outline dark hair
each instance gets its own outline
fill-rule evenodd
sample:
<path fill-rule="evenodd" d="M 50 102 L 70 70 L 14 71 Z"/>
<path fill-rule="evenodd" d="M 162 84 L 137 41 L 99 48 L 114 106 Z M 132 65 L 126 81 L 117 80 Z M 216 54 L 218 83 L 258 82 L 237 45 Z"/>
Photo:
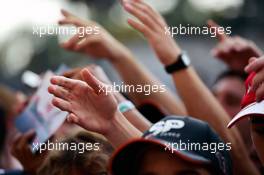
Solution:
<path fill-rule="evenodd" d="M 78 153 L 78 151 L 74 150 L 64 150 L 52 151 L 39 170 L 37 174 L 40 175 L 70 175 L 74 173 L 72 172 L 77 172 L 84 175 L 88 174 L 91 175 L 96 175 L 101 174 L 103 175 L 107 173 L 107 168 L 108 160 L 113 150 L 111 144 L 104 138 L 101 135 L 89 132 L 80 132 L 75 135 L 67 138 L 61 143 L 66 143 L 70 144 L 75 143 L 75 144 L 82 143 L 92 143 L 90 144 L 99 143 L 101 148 L 98 150 L 92 150 L 90 151 L 86 150 L 82 153 Z"/>
<path fill-rule="evenodd" d="M 0 107 L 0 153 L 2 153 L 5 141 L 6 135 L 6 123 L 5 118 L 6 118 L 4 110 Z"/>
<path fill-rule="evenodd" d="M 221 80 L 225 78 L 228 78 L 233 77 L 238 78 L 242 81 L 245 81 L 248 75 L 246 73 L 232 70 L 227 70 L 225 71 L 221 73 L 220 73 L 216 79 L 215 84 L 219 82 Z"/>

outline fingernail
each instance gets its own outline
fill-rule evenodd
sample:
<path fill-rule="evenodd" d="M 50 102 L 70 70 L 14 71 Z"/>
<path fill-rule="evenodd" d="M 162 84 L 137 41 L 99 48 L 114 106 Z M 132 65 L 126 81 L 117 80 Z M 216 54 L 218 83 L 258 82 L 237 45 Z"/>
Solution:
<path fill-rule="evenodd" d="M 53 91 L 53 87 L 51 86 L 48 87 L 48 92 L 52 93 Z"/>
<path fill-rule="evenodd" d="M 127 1 L 125 4 L 124 2 L 124 6 L 127 10 L 131 10 L 132 8 L 131 3 L 130 5 Z"/>

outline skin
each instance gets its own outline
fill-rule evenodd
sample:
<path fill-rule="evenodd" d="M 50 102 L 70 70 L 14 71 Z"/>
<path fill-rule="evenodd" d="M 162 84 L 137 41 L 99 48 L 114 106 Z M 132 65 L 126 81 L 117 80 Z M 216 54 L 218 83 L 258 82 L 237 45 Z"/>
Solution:
<path fill-rule="evenodd" d="M 19 163 L 13 156 L 11 153 L 11 149 L 10 146 L 12 143 L 14 138 L 17 133 L 17 131 L 14 125 L 14 121 L 17 116 L 23 111 L 26 106 L 28 99 L 22 92 L 11 92 L 14 96 L 14 100 L 12 104 L 9 105 L 10 109 L 8 110 L 7 117 L 7 121 L 6 126 L 7 124 L 7 129 L 8 133 L 6 138 L 4 151 L 0 158 L 0 163 L 4 169 L 21 169 L 21 165 Z"/>
<path fill-rule="evenodd" d="M 229 131 L 226 126 L 230 120 L 229 116 L 225 111 L 209 90 L 200 79 L 193 67 L 190 66 L 189 68 L 176 72 L 172 74 L 173 79 L 179 93 L 184 103 L 189 115 L 208 122 L 217 132 L 221 136 L 225 142 L 230 142 L 232 146 L 231 154 L 234 161 L 234 174 L 259 174 L 257 168 L 250 159 L 240 134 L 236 127 Z M 161 63 L 165 66 L 177 61 L 178 56 L 181 54 L 181 50 L 170 35 L 165 35 L 165 28 L 167 25 L 160 14 L 155 11 L 148 5 L 142 1 L 135 0 L 133 1 L 128 1 L 124 2 L 124 6 L 125 10 L 137 18 L 140 22 L 133 19 L 128 19 L 128 23 L 134 28 L 140 32 L 145 36 L 149 43 L 155 51 Z M 194 97 L 200 100 L 193 100 Z"/>
<path fill-rule="evenodd" d="M 263 56 L 259 58 L 258 59 L 254 57 L 253 57 L 249 60 L 249 64 L 245 67 L 245 71 L 248 73 L 255 72 L 256 74 L 253 80 L 252 87 L 256 94 L 256 100 L 260 102 L 263 99 L 264 95 L 264 85 L 263 87 L 264 77 L 263 79 L 264 75 L 264 56 Z"/>
<path fill-rule="evenodd" d="M 235 116 L 241 109 L 241 101 L 245 93 L 244 83 L 240 78 L 234 77 L 227 77 L 222 79 L 215 84 L 213 88 L 213 92 L 216 98 L 220 103 L 229 115 L 231 117 Z M 252 143 L 250 137 L 249 123 L 248 120 L 243 120 L 238 127 L 239 131 L 240 132 L 244 142 L 249 151 L 252 147 Z"/>
<path fill-rule="evenodd" d="M 145 154 L 143 158 L 142 159 L 141 167 L 139 173 L 139 175 L 210 175 L 210 173 L 205 169 L 201 166 L 197 165 L 184 161 L 176 156 L 161 150 L 157 148 L 150 148 Z"/>
<path fill-rule="evenodd" d="M 256 45 L 255 43 L 251 41 L 238 36 L 232 37 L 226 35 L 221 33 L 220 35 L 218 32 L 217 36 L 218 40 L 218 44 L 211 50 L 212 55 L 217 58 L 218 58 L 225 63 L 232 69 L 238 71 L 243 71 L 245 66 L 248 64 L 248 60 L 252 57 L 258 57 L 262 55 L 263 53 Z M 211 27 L 218 27 L 220 26 L 213 21 L 211 20 L 208 21 L 208 26 Z"/>
<path fill-rule="evenodd" d="M 231 117 L 235 116 L 240 110 L 241 109 L 240 104 L 241 101 L 245 93 L 245 90 L 244 83 L 240 78 L 234 77 L 227 77 L 223 79 L 222 79 L 215 84 L 213 88 L 213 92 L 218 101 L 219 101 L 224 108 Z"/>
<path fill-rule="evenodd" d="M 88 35 L 78 39 L 77 35 L 61 45 L 65 49 L 76 52 L 82 53 L 88 56 L 98 59 L 106 59 L 113 66 L 120 76 L 126 85 L 142 85 L 161 86 L 162 84 L 158 79 L 141 64 L 137 60 L 133 54 L 122 44 L 118 41 L 106 31 L 103 27 L 96 23 L 91 21 L 87 21 L 83 20 L 64 10 L 62 10 L 62 14 L 63 14 L 65 18 L 59 21 L 60 25 L 68 24 L 85 27 L 90 26 L 100 26 L 100 33 L 97 35 Z M 130 92 L 128 94 L 129 98 L 137 105 L 141 104 L 146 100 L 158 101 L 169 113 L 179 115 L 186 115 L 186 111 L 183 105 L 177 99 L 173 93 L 167 89 L 165 92 L 149 93 L 151 94 L 146 96 L 144 92 L 140 93 L 136 93 Z"/>
<path fill-rule="evenodd" d="M 143 134 L 131 124 L 123 115 L 118 109 L 117 102 L 113 93 L 107 93 L 107 94 L 100 90 L 102 86 L 104 89 L 106 85 L 98 80 L 96 77 L 94 77 L 88 69 L 83 69 L 81 73 L 83 81 L 66 78 L 62 76 L 55 76 L 50 80 L 53 85 L 48 88 L 49 92 L 55 96 L 52 102 L 55 106 L 62 110 L 70 113 L 67 119 L 70 122 L 78 125 L 86 130 L 95 132 L 99 133 L 103 135 L 111 142 L 113 146 L 118 146 L 122 144 L 128 140 L 132 138 L 140 137 Z M 119 133 L 119 137 L 116 137 L 116 133 Z"/>
<path fill-rule="evenodd" d="M 263 165 L 264 163 L 264 148 L 263 150 L 264 146 L 264 125 L 262 124 L 251 124 L 251 134 L 254 145 L 257 151 L 259 157 L 262 163 Z"/>
<path fill-rule="evenodd" d="M 263 81 L 263 77 L 264 57 L 256 58 L 252 57 L 249 61 L 249 64 L 245 67 L 245 71 L 248 73 L 250 73 L 255 72 L 256 74 L 253 80 L 252 87 L 256 94 L 256 100 L 260 102 L 263 99 L 264 95 L 264 89 L 262 85 Z M 263 148 L 264 144 L 264 135 L 263 128 L 264 128 L 263 124 L 251 124 L 251 137 L 259 157 L 261 160 L 263 165 L 264 163 L 264 152 Z"/>
<path fill-rule="evenodd" d="M 24 171 L 29 173 L 32 175 L 36 174 L 36 173 L 38 169 L 42 164 L 45 160 L 47 156 L 48 152 L 49 151 L 46 151 L 40 154 L 36 153 L 37 154 L 33 154 L 31 150 L 30 144 L 34 138 L 35 137 L 35 133 L 34 131 L 30 131 L 26 133 L 22 135 L 23 134 L 18 134 L 15 139 L 12 145 L 11 151 L 14 157 L 15 157 L 19 160 L 23 167 Z"/>
<path fill-rule="evenodd" d="M 151 123 L 135 108 L 123 113 L 123 114 L 129 122 L 142 132 L 143 132 L 148 129 L 151 125 Z M 92 74 L 102 82 L 103 82 L 108 85 L 112 85 L 111 81 L 109 79 L 103 70 L 100 66 L 92 65 L 90 65 L 86 67 Z M 70 78 L 80 80 L 82 80 L 81 71 L 83 69 L 79 68 L 76 68 L 78 69 L 71 70 L 65 73 L 64 72 L 64 76 Z M 118 104 L 122 102 L 126 101 L 126 98 L 120 93 L 115 91 L 114 96 Z"/>

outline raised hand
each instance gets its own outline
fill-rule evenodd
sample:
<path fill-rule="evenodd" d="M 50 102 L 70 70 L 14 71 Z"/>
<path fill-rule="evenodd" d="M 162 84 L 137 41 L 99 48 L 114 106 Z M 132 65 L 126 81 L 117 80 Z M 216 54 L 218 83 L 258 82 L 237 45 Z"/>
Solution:
<path fill-rule="evenodd" d="M 59 21 L 60 26 L 61 25 L 73 25 L 77 27 L 90 27 L 97 30 L 98 28 L 98 32 L 91 34 L 87 34 L 87 33 L 83 35 L 78 34 L 78 33 L 66 42 L 61 45 L 64 48 L 71 51 L 79 52 L 92 56 L 96 58 L 107 58 L 111 61 L 115 61 L 115 59 L 119 59 L 124 52 L 127 52 L 127 49 L 107 32 L 103 27 L 96 23 L 92 21 L 88 21 L 81 19 L 78 17 L 70 13 L 65 10 L 61 10 L 62 15 L 66 18 Z"/>
<path fill-rule="evenodd" d="M 258 57 L 262 55 L 262 52 L 253 42 L 240 37 L 239 36 L 231 37 L 221 33 L 217 33 L 217 37 L 219 42 L 216 47 L 211 50 L 213 56 L 218 58 L 224 62 L 232 69 L 238 71 L 243 71 L 245 67 L 248 63 L 248 60 L 252 57 Z M 213 21 L 211 20 L 208 21 L 208 26 L 216 28 L 220 26 Z"/>
<path fill-rule="evenodd" d="M 164 65 L 168 65 L 176 61 L 177 57 L 180 53 L 181 51 L 180 49 L 175 42 L 171 35 L 166 34 L 166 30 L 164 29 L 168 26 L 162 16 L 148 5 L 142 1 L 137 0 L 131 1 L 133 0 L 129 1 L 123 1 L 123 5 L 126 11 L 133 15 L 134 16 L 139 19 L 140 23 L 132 19 L 128 19 L 128 23 L 134 28 L 143 34 L 148 40 L 150 44 L 156 53 L 160 60 Z"/>
<path fill-rule="evenodd" d="M 246 67 L 245 70 L 248 74 L 249 73 L 255 72 L 256 74 L 253 80 L 252 85 L 252 89 L 255 91 L 256 95 L 256 100 L 258 101 L 262 101 L 264 97 L 264 85 L 263 87 L 264 79 L 264 56 L 259 58 L 258 59 L 254 57 L 250 58 L 249 63 Z"/>
<path fill-rule="evenodd" d="M 54 105 L 62 110 L 71 113 L 68 117 L 68 121 L 77 124 L 85 129 L 103 134 L 109 133 L 111 127 L 112 121 L 114 117 L 118 111 L 117 103 L 112 93 L 105 93 L 106 85 L 101 82 L 97 79 L 90 73 L 88 69 L 83 69 L 81 73 L 83 81 L 70 79 L 60 76 L 56 76 L 51 79 L 52 86 L 49 87 L 48 91 L 56 97 L 52 100 Z"/>
<path fill-rule="evenodd" d="M 111 82 L 104 71 L 103 70 L 100 66 L 92 64 L 93 65 L 90 65 L 86 67 L 84 68 L 86 68 L 100 81 L 108 85 L 112 84 L 111 83 Z M 63 76 L 64 76 L 71 79 L 84 80 L 82 79 L 81 70 L 82 72 L 83 68 L 76 68 L 71 70 L 70 70 L 64 73 Z"/>

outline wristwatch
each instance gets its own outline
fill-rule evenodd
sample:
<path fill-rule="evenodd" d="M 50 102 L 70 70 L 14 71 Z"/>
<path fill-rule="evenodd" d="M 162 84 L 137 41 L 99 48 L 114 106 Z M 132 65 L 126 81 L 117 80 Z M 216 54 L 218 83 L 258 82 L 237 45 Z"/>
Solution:
<path fill-rule="evenodd" d="M 187 56 L 186 52 L 182 52 L 178 57 L 176 62 L 173 63 L 165 67 L 166 72 L 170 74 L 175 73 L 173 72 L 177 72 L 184 69 L 188 68 L 191 63 L 191 62 L 188 55 Z"/>

